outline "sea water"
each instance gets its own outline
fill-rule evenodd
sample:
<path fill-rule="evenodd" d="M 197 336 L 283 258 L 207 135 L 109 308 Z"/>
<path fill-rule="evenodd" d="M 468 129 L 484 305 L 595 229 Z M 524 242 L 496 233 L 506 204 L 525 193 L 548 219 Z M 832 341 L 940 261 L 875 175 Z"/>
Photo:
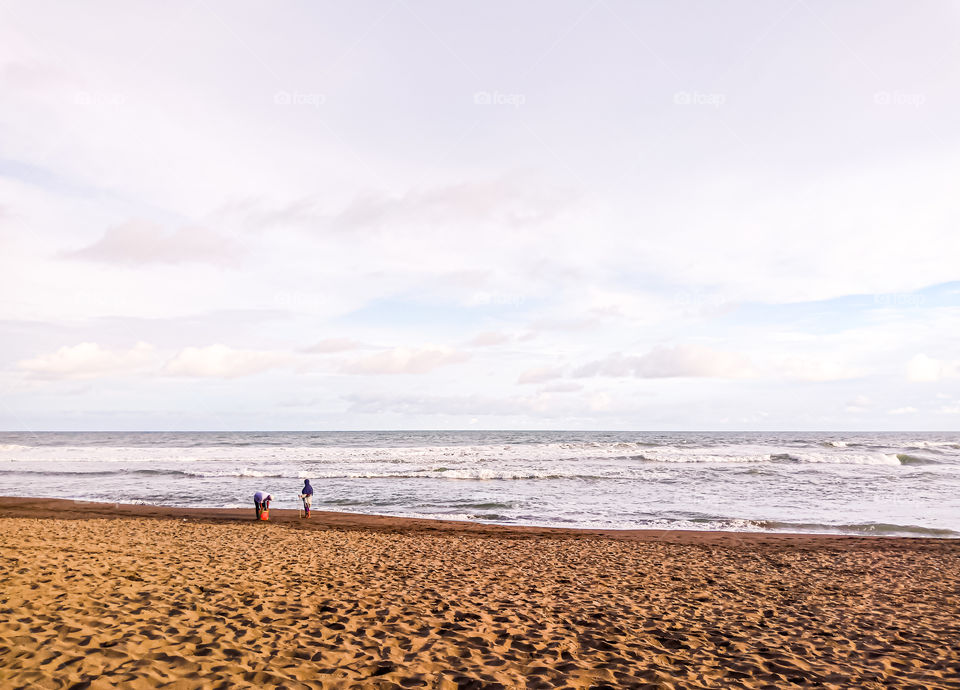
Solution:
<path fill-rule="evenodd" d="M 413 432 L 185 432 L 0 433 L 0 494 L 171 506 L 250 507 L 256 490 L 272 493 L 275 508 L 296 508 L 304 477 L 315 486 L 314 509 L 386 515 L 468 520 L 486 523 L 616 529 L 689 529 L 960 537 L 960 433 L 698 433 L 491 431 L 419 431 Z"/>

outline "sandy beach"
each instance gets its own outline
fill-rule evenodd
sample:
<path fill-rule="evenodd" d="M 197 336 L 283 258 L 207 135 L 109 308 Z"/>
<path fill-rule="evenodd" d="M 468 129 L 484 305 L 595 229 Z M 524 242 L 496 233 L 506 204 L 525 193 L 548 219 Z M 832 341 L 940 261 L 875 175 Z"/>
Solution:
<path fill-rule="evenodd" d="M 960 543 L 953 540 L 685 532 L 610 532 L 508 527 L 317 512 L 306 522 L 294 512 L 273 511 L 268 524 L 252 521 L 252 510 L 178 509 L 3 497 L 0 501 L 0 684 L 4 687 L 227 687 L 350 688 L 780 687 L 794 685 L 837 687 L 960 687 Z"/>

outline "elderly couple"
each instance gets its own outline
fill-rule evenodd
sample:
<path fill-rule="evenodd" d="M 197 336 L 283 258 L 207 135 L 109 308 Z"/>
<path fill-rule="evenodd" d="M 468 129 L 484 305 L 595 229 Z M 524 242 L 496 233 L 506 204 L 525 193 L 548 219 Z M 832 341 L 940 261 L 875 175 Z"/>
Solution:
<path fill-rule="evenodd" d="M 271 494 L 261 491 L 257 491 L 254 495 L 254 500 L 257 520 L 268 520 L 268 515 L 269 504 L 272 499 Z M 303 501 L 305 516 L 309 519 L 313 493 L 313 488 L 310 483 L 309 479 L 305 479 L 303 488 L 299 497 Z"/>

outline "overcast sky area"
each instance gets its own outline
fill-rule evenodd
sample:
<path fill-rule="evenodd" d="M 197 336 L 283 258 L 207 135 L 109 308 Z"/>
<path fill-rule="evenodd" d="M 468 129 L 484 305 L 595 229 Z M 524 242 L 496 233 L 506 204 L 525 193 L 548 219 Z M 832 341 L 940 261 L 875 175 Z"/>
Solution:
<path fill-rule="evenodd" d="M 7 430 L 458 429 L 865 429 L 956 430 L 960 425 L 960 6 L 954 2 L 624 2 L 620 0 L 450 3 L 413 0 L 358 2 L 30 2 L 0 3 L 0 427 Z"/>

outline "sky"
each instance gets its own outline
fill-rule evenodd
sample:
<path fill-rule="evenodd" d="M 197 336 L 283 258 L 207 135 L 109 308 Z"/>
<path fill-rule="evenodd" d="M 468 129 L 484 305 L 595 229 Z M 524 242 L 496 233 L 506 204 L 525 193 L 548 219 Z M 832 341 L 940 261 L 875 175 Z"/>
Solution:
<path fill-rule="evenodd" d="M 205 0 L 79 3 L 12 0 L 0 3 L 0 428 L 11 430 L 635 429 L 640 430 L 957 430 L 960 421 L 960 2 L 631 2 L 612 0 L 448 3 L 419 0 L 273 3 Z"/>

